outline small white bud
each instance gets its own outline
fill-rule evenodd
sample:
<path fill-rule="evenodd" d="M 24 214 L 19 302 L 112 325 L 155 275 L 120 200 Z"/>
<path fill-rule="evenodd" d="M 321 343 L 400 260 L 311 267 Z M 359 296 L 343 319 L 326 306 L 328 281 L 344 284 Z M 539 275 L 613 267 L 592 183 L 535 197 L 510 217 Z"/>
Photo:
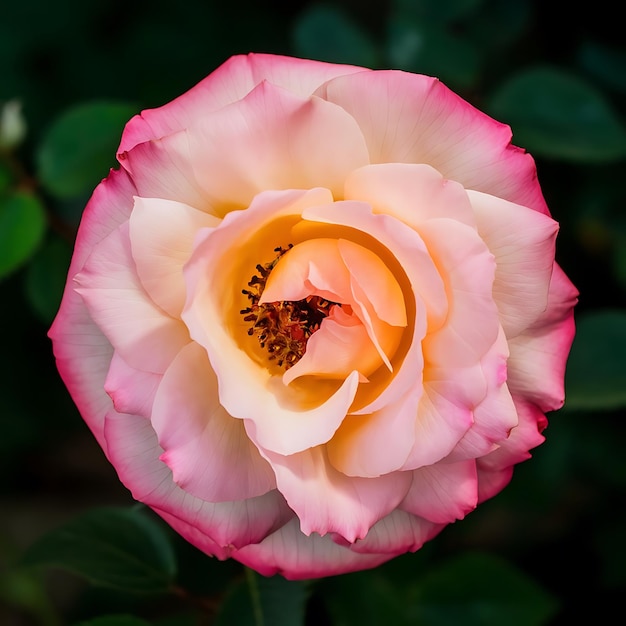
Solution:
<path fill-rule="evenodd" d="M 26 122 L 22 113 L 22 104 L 17 100 L 12 100 L 5 103 L 0 110 L 0 148 L 10 149 L 19 145 L 26 135 L 27 130 L 26 126 Z"/>

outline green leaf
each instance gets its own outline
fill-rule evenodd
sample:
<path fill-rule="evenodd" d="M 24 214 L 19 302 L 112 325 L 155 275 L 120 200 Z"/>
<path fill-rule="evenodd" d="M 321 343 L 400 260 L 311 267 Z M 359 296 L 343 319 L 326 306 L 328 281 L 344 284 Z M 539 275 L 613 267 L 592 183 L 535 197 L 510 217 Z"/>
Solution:
<path fill-rule="evenodd" d="M 232 588 L 222 604 L 214 626 L 228 626 L 233 623 L 242 626 L 304 626 L 306 605 L 308 600 L 310 586 L 309 582 L 295 581 L 288 581 L 281 576 L 263 577 L 246 567 L 246 585 L 242 581 Z"/>
<path fill-rule="evenodd" d="M 462 19 L 472 14 L 484 4 L 485 0 L 447 0 L 443 2 L 440 0 L 422 0 L 418 2 L 414 0 L 395 0 L 394 5 L 401 10 L 409 15 L 430 21 L 449 21 Z"/>
<path fill-rule="evenodd" d="M 505 624 L 509 626 L 536 626 L 547 624 L 558 608 L 554 598 L 523 573 L 504 560 L 489 554 L 467 553 L 450 560 L 431 571 L 422 579 L 416 605 L 416 622 L 425 626 L 482 626 L 494 624 Z"/>
<path fill-rule="evenodd" d="M 577 331 L 568 362 L 566 374 L 566 408 L 571 409 L 612 409 L 626 406 L 626 313 L 619 310 L 602 310 L 587 313 L 577 321 Z"/>
<path fill-rule="evenodd" d="M 621 48 L 612 48 L 596 42 L 585 42 L 581 47 L 578 54 L 578 58 L 581 65 L 585 70 L 602 81 L 605 85 L 621 92 L 626 92 L 626 51 Z"/>
<path fill-rule="evenodd" d="M 90 511 L 46 535 L 28 549 L 21 563 L 26 566 L 56 566 L 82 576 L 95 585 L 115 588 L 133 592 L 155 592 L 167 590 L 173 581 L 176 570 L 175 557 L 171 546 L 160 525 L 136 509 L 102 508 Z"/>
<path fill-rule="evenodd" d="M 538 155 L 576 162 L 609 162 L 626 157 L 626 130 L 601 93 L 580 77 L 551 67 L 537 67 L 525 71 L 513 77 L 499 88 L 489 101 L 488 110 L 496 119 L 511 125 L 514 135 L 514 143 L 521 146 Z"/>
<path fill-rule="evenodd" d="M 387 48 L 390 61 L 394 68 L 435 76 L 454 88 L 464 89 L 474 84 L 478 77 L 481 60 L 478 50 L 474 44 L 465 38 L 448 30 L 442 26 L 409 18 L 401 13 L 391 17 L 388 25 Z"/>
<path fill-rule="evenodd" d="M 338 63 L 353 64 L 368 67 L 375 67 L 380 64 L 379 51 L 370 37 L 342 10 L 330 5 L 314 4 L 300 15 L 294 27 L 294 47 L 297 55 L 307 58 Z"/>
<path fill-rule="evenodd" d="M 59 198 L 65 199 L 83 195 L 91 191 L 108 173 L 110 168 L 115 165 L 115 155 L 124 125 L 136 112 L 136 107 L 127 103 L 105 102 L 93 102 L 79 105 L 64 113 L 50 128 L 37 154 L 37 173 L 39 179 L 48 192 Z"/>
<path fill-rule="evenodd" d="M 18 268 L 33 254 L 41 242 L 46 228 L 46 219 L 44 209 L 36 197 L 26 192 L 19 191 L 11 195 L 0 198 L 0 278 L 4 277 Z"/>
<path fill-rule="evenodd" d="M 150 626 L 150 623 L 144 620 L 131 615 L 126 615 L 123 614 L 119 615 L 115 615 L 103 616 L 76 623 L 73 626 Z"/>
<path fill-rule="evenodd" d="M 47 324 L 51 323 L 59 307 L 67 276 L 67 272 L 71 257 L 71 247 L 63 240 L 57 237 L 51 237 L 43 244 L 33 257 L 27 268 L 25 287 L 27 296 L 33 308 L 43 322 Z"/>

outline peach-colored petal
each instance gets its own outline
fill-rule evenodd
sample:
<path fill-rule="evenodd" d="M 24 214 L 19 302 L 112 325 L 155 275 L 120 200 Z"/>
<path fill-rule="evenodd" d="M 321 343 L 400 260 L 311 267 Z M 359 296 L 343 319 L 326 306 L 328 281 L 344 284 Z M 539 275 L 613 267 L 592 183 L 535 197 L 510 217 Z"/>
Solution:
<path fill-rule="evenodd" d="M 449 454 L 461 438 L 468 430 L 473 422 L 471 406 L 462 396 L 463 384 L 467 385 L 467 381 L 458 382 L 453 380 L 437 380 L 430 370 L 429 375 L 434 377 L 424 381 L 423 391 L 417 411 L 417 417 L 415 424 L 414 444 L 402 467 L 403 470 L 412 470 L 438 462 Z"/>
<path fill-rule="evenodd" d="M 453 367 L 467 365 L 479 361 L 496 340 L 500 326 L 497 309 L 492 297 L 492 288 L 495 271 L 495 260 L 474 229 L 453 220 L 443 218 L 429 220 L 420 226 L 420 232 L 446 284 L 449 305 L 446 323 L 439 331 L 428 334 L 424 341 L 424 353 L 429 362 Z"/>
<path fill-rule="evenodd" d="M 75 276 L 76 289 L 83 299 L 93 319 L 125 361 L 133 368 L 155 373 L 163 373 L 176 354 L 190 340 L 185 327 L 179 320 L 169 316 L 152 302 L 143 289 L 135 272 L 130 246 L 128 224 L 124 224 L 114 231 L 96 246 L 80 273 Z"/>
<path fill-rule="evenodd" d="M 169 200 L 136 197 L 133 211 L 129 221 L 129 231 L 132 255 L 141 284 L 155 303 L 173 317 L 179 317 L 185 303 L 186 289 L 182 272 L 183 265 L 190 257 L 195 236 L 200 229 L 207 227 L 215 227 L 220 223 L 220 219 L 181 203 Z"/>
<path fill-rule="evenodd" d="M 114 353 L 111 362 L 104 385 L 105 392 L 112 398 L 115 409 L 118 413 L 138 415 L 150 419 L 155 395 L 163 375 L 135 369 L 129 366 L 118 353 Z"/>
<path fill-rule="evenodd" d="M 165 373 L 155 398 L 151 422 L 164 453 L 160 457 L 172 471 L 174 482 L 187 492 L 207 501 L 214 502 L 241 500 L 262 495 L 275 488 L 275 479 L 271 468 L 245 434 L 243 422 L 228 415 L 219 402 L 217 379 L 211 368 L 205 350 L 192 341 L 178 355 Z"/>
<path fill-rule="evenodd" d="M 400 505 L 400 509 L 435 523 L 447 524 L 463 518 L 477 506 L 477 479 L 476 464 L 474 460 L 452 463 L 439 463 L 417 469 L 412 472 L 413 481 L 406 496 Z"/>
<path fill-rule="evenodd" d="M 498 443 L 504 440 L 508 437 L 510 430 L 518 424 L 518 418 L 517 411 L 506 383 L 507 375 L 507 360 L 509 352 L 504 332 L 501 328 L 497 341 L 483 358 L 480 364 L 486 385 L 485 397 L 478 403 L 474 400 L 470 405 L 475 407 L 473 411 L 473 422 L 472 426 L 459 442 L 451 454 L 447 457 L 446 462 L 477 458 L 488 453 L 496 447 Z"/>
<path fill-rule="evenodd" d="M 421 548 L 426 542 L 433 538 L 444 528 L 445 524 L 436 524 L 401 510 L 397 509 L 374 525 L 365 538 L 350 545 L 351 551 L 366 555 L 371 552 L 375 554 L 382 552 L 391 557 L 409 552 L 414 552 Z"/>
<path fill-rule="evenodd" d="M 559 225 L 549 217 L 532 210 L 483 193 L 469 191 L 468 194 L 477 219 L 478 231 L 496 260 L 496 271 L 493 286 L 493 296 L 497 304 L 501 323 L 509 339 L 517 335 L 535 321 L 546 308 L 555 250 L 555 240 Z"/>
<path fill-rule="evenodd" d="M 414 230 L 391 216 L 374 214 L 368 204 L 351 201 L 346 201 L 327 205 L 308 208 L 303 211 L 303 228 L 309 223 L 332 224 L 346 226 L 372 237 L 390 253 L 406 275 L 415 302 L 404 301 L 407 308 L 411 307 L 415 309 L 413 326 L 407 329 L 409 343 L 401 365 L 388 385 L 373 398 L 351 412 L 358 414 L 367 414 L 378 410 L 402 396 L 418 382 L 423 368 L 423 357 L 421 343 L 428 324 L 436 328 L 442 325 L 446 311 L 446 297 L 442 280 L 422 240 Z"/>
<path fill-rule="evenodd" d="M 367 330 L 355 317 L 346 315 L 337 305 L 326 319 L 322 321 L 320 328 L 308 340 L 305 353 L 297 363 L 285 372 L 281 380 L 287 385 L 299 377 L 309 375 L 320 376 L 324 378 L 343 380 L 354 371 L 358 371 L 362 382 L 367 380 L 367 376 L 381 366 L 380 354 L 370 339 Z"/>
<path fill-rule="evenodd" d="M 267 54 L 249 54 L 233 56 L 191 89 L 171 102 L 158 108 L 143 111 L 129 122 L 124 130 L 119 151 L 123 152 L 140 143 L 164 136 L 185 128 L 204 115 L 241 99 L 263 80 L 267 80 L 275 85 L 288 89 L 300 97 L 308 97 L 325 81 L 340 75 L 368 71 L 363 68 Z"/>
<path fill-rule="evenodd" d="M 48 334 L 52 341 L 58 370 L 81 414 L 105 451 L 106 447 L 102 431 L 105 413 L 112 407 L 111 401 L 104 391 L 104 384 L 113 350 L 108 340 L 91 318 L 80 295 L 75 291 L 72 279 L 82 268 L 93 247 L 127 219 L 132 207 L 135 189 L 127 174 L 122 171 L 113 171 L 95 190 L 83 214 L 60 308 Z"/>
<path fill-rule="evenodd" d="M 333 438 L 326 446 L 330 463 L 339 471 L 349 476 L 374 477 L 394 472 L 403 466 L 415 442 L 415 422 L 418 416 L 417 409 L 421 394 L 421 385 L 416 385 L 414 389 L 397 400 L 369 415 L 348 415 Z"/>
<path fill-rule="evenodd" d="M 338 77 L 322 85 L 316 92 L 319 96 L 339 105 L 354 117 L 365 136 L 372 163 L 423 163 L 431 165 L 446 178 L 457 181 L 467 189 L 475 189 L 548 214 L 547 208 L 538 183 L 534 161 L 530 155 L 510 144 L 511 130 L 476 109 L 434 78 L 397 71 L 379 71 Z"/>
<path fill-rule="evenodd" d="M 223 214 L 232 209 L 248 207 L 254 196 L 265 190 L 327 188 L 338 198 L 343 192 L 343 182 L 350 171 L 369 162 L 368 153 L 362 135 L 354 120 L 341 108 L 317 98 L 304 99 L 264 81 L 243 99 L 214 112 L 202 115 L 189 132 L 191 156 L 196 176 L 212 205 Z"/>
<path fill-rule="evenodd" d="M 232 557 L 265 576 L 280 574 L 289 580 L 311 579 L 341 574 L 375 567 L 392 558 L 393 553 L 359 553 L 334 542 L 330 535 L 324 537 L 314 534 L 307 536 L 300 531 L 297 519 L 294 519 L 259 543 L 247 545 L 232 553 Z"/>
<path fill-rule="evenodd" d="M 302 532 L 306 535 L 336 533 L 352 544 L 356 539 L 365 537 L 370 527 L 387 514 L 393 511 L 406 494 L 411 481 L 410 474 L 401 472 L 374 478 L 349 477 L 334 469 L 329 461 L 324 446 L 318 446 L 290 456 L 284 456 L 265 451 L 262 452 L 270 462 L 275 472 L 278 489 L 299 518 Z"/>
<path fill-rule="evenodd" d="M 171 471 L 159 458 L 163 451 L 149 422 L 139 417 L 110 412 L 105 418 L 105 435 L 111 454 L 110 458 L 122 482 L 131 492 L 134 498 L 180 521 L 183 529 L 188 524 L 207 536 L 221 548 L 220 558 L 227 557 L 232 549 L 261 541 L 286 523 L 294 515 L 278 492 L 274 490 L 262 496 L 234 502 L 214 503 L 207 502 L 186 492 L 173 482 Z"/>
<path fill-rule="evenodd" d="M 369 203 L 377 213 L 384 213 L 395 217 L 419 231 L 419 225 L 426 220 L 443 217 L 454 219 L 471 227 L 475 227 L 475 219 L 469 199 L 463 186 L 456 182 L 444 179 L 440 173 L 429 165 L 408 163 L 383 163 L 363 167 L 350 173 L 345 184 L 345 198 Z"/>
<path fill-rule="evenodd" d="M 130 174 L 137 188 L 137 195 L 150 198 L 158 198 L 181 202 L 200 210 L 212 212 L 209 199 L 196 178 L 191 158 L 189 136 L 185 130 L 159 139 L 154 139 L 138 145 L 128 152 L 121 153 L 118 157 L 122 165 Z"/>
<path fill-rule="evenodd" d="M 578 292 L 560 267 L 555 263 L 551 279 L 547 308 L 545 312 L 534 324 L 509 342 L 509 346 L 511 354 L 508 365 L 509 377 L 509 387 L 512 393 L 534 402 L 544 411 L 555 410 L 561 407 L 564 401 L 564 377 L 566 361 L 573 339 L 575 330 L 573 308 L 577 301 Z"/>

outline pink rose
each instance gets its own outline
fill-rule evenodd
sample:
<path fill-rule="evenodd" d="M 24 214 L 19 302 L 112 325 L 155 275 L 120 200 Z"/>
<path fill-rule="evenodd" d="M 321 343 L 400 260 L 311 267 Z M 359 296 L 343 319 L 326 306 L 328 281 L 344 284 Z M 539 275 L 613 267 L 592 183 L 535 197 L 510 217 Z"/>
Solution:
<path fill-rule="evenodd" d="M 396 71 L 381 71 L 266 55 L 234 56 L 194 88 L 171 103 L 132 118 L 124 130 L 118 157 L 121 166 L 98 186 L 85 210 L 61 308 L 50 332 L 60 372 L 84 418 L 133 497 L 151 507 L 192 544 L 221 559 L 232 557 L 266 575 L 279 572 L 289 578 L 317 577 L 372 567 L 406 551 L 413 551 L 508 484 L 513 465 L 529 457 L 529 450 L 543 441 L 544 413 L 562 406 L 564 366 L 574 332 L 572 312 L 577 292 L 553 259 L 557 225 L 544 202 L 531 156 L 511 145 L 509 128 L 485 116 L 433 78 Z"/>

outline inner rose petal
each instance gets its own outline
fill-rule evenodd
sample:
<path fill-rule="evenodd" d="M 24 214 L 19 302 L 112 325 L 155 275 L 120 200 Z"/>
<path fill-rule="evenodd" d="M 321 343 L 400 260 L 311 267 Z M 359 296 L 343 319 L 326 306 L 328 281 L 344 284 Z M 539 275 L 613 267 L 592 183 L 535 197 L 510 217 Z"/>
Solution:
<path fill-rule="evenodd" d="M 318 373 L 343 378 L 355 369 L 365 376 L 383 364 L 392 371 L 390 360 L 399 344 L 407 319 L 403 293 L 392 273 L 375 253 L 360 245 L 345 239 L 315 238 L 298 243 L 281 257 L 269 275 L 259 303 L 264 304 L 285 301 L 300 301 L 312 296 L 319 296 L 337 304 L 333 308 L 347 304 L 348 317 L 356 317 L 362 326 L 362 330 L 354 328 L 355 324 L 336 314 L 334 318 L 325 317 L 318 332 L 324 334 L 314 342 L 315 350 L 298 369 L 298 375 Z M 320 347 L 330 347 L 337 338 L 342 359 L 329 358 Z M 292 374 L 283 379 L 286 385 L 297 376 Z M 372 346 L 376 349 L 379 359 L 373 359 Z"/>

